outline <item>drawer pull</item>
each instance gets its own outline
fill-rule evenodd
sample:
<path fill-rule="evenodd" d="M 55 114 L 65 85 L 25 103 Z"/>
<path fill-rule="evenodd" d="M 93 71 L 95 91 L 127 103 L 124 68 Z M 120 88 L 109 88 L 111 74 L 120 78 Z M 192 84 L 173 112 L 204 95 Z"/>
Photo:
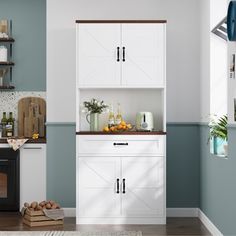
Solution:
<path fill-rule="evenodd" d="M 116 184 L 117 190 L 116 188 L 116 192 L 118 195 L 120 191 L 119 190 L 119 179 L 117 179 Z"/>
<path fill-rule="evenodd" d="M 122 186 L 123 188 L 122 192 L 124 195 L 126 191 L 125 190 L 125 179 L 123 179 L 123 183 Z"/>
<path fill-rule="evenodd" d="M 123 57 L 122 61 L 125 62 L 125 47 L 122 48 L 123 52 Z"/>
<path fill-rule="evenodd" d="M 128 146 L 128 143 L 113 143 L 114 146 Z"/>
<path fill-rule="evenodd" d="M 121 61 L 120 60 L 120 51 L 119 53 L 120 47 L 117 47 L 117 62 Z"/>
<path fill-rule="evenodd" d="M 39 150 L 43 148 L 41 147 L 25 147 L 22 149 L 31 150 Z"/>

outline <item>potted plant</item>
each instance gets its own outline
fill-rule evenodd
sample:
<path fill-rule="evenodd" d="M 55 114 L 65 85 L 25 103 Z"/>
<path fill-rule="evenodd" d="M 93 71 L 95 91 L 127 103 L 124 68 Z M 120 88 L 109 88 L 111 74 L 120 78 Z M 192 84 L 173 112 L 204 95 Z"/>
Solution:
<path fill-rule="evenodd" d="M 213 143 L 213 150 L 214 154 L 219 155 L 227 155 L 227 146 L 228 134 L 227 127 L 228 119 L 227 115 L 224 115 L 218 119 L 215 117 L 211 118 L 211 120 L 209 124 L 210 130 L 209 142 L 211 139 Z"/>
<path fill-rule="evenodd" d="M 103 102 L 105 101 L 100 101 L 94 98 L 92 98 L 91 101 L 87 101 L 83 102 L 83 105 L 82 112 L 87 113 L 86 118 L 87 121 L 90 125 L 90 131 L 99 131 L 99 114 L 103 113 L 109 107 Z M 89 118 L 90 116 L 90 120 Z"/>

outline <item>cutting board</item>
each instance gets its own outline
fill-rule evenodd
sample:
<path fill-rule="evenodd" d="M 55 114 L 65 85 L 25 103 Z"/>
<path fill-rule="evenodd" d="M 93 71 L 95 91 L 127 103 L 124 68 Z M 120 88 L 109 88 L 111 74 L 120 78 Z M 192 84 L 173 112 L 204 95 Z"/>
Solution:
<path fill-rule="evenodd" d="M 46 102 L 44 99 L 36 97 L 26 97 L 21 99 L 20 99 L 18 103 L 18 136 L 31 137 L 34 133 L 38 133 L 40 138 L 41 137 L 45 137 L 46 135 L 45 131 L 46 113 Z"/>

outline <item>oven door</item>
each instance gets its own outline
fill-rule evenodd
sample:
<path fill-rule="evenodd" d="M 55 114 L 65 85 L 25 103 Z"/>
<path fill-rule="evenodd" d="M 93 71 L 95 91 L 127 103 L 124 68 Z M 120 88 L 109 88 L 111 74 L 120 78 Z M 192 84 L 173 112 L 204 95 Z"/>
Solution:
<path fill-rule="evenodd" d="M 19 152 L 20 151 L 16 152 L 11 149 L 7 148 L 0 148 L 0 211 L 19 211 Z"/>

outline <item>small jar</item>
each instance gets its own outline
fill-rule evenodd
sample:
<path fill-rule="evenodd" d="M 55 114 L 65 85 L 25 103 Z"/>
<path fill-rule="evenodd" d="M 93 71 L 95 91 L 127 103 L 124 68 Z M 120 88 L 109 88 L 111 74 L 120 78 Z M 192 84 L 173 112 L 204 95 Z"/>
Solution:
<path fill-rule="evenodd" d="M 7 47 L 5 46 L 0 46 L 0 62 L 7 62 Z"/>

